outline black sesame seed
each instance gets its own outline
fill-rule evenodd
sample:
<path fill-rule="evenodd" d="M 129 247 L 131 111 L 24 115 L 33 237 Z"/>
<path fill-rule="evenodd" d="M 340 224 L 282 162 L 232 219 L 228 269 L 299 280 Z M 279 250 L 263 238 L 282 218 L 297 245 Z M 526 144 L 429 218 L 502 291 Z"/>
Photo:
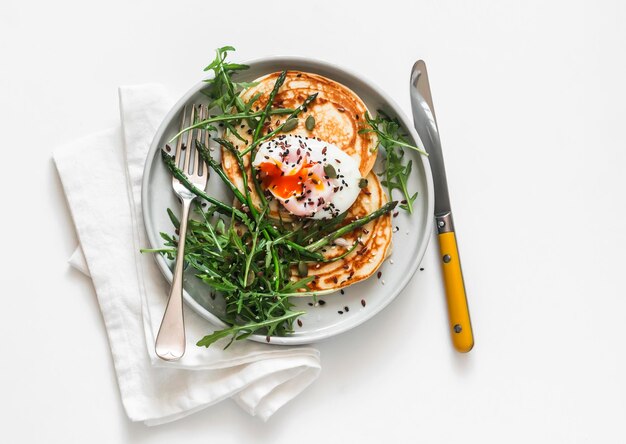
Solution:
<path fill-rule="evenodd" d="M 361 305 L 364 307 L 366 306 L 366 302 L 363 298 L 361 301 Z"/>

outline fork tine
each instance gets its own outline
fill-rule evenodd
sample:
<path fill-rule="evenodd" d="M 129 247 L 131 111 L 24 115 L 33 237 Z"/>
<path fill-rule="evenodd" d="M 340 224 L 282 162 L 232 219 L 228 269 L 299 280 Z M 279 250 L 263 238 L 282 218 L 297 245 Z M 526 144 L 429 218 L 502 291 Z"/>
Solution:
<path fill-rule="evenodd" d="M 186 149 L 184 165 L 183 170 L 186 174 L 191 174 L 189 168 L 193 147 L 193 134 L 195 130 L 189 130 L 187 138 Z M 191 105 L 190 110 L 189 126 L 193 125 L 195 120 L 195 106 Z"/>
<path fill-rule="evenodd" d="M 180 159 L 182 151 L 182 141 L 183 137 L 182 135 L 178 137 L 176 148 L 175 157 L 175 165 L 180 168 Z M 187 106 L 183 107 L 183 111 L 181 123 L 181 128 L 185 128 L 186 117 L 187 111 Z"/>
<path fill-rule="evenodd" d="M 210 138 L 209 131 L 205 131 L 204 134 L 204 139 L 205 139 L 204 143 L 208 150 L 209 148 L 209 142 Z M 204 109 L 205 119 L 209 119 L 209 113 L 208 106 L 206 105 L 202 105 L 203 109 Z M 203 171 L 206 171 L 208 175 L 208 165 L 206 165 L 203 161 L 202 163 Z"/>
<path fill-rule="evenodd" d="M 196 149 L 194 155 L 194 168 L 193 173 L 197 176 L 201 176 L 200 167 L 200 158 L 199 151 L 196 146 Z M 198 109 L 199 121 L 205 120 L 204 110 L 202 106 L 198 104 Z M 198 142 L 202 142 L 202 135 L 207 132 L 199 128 L 196 139 Z"/>

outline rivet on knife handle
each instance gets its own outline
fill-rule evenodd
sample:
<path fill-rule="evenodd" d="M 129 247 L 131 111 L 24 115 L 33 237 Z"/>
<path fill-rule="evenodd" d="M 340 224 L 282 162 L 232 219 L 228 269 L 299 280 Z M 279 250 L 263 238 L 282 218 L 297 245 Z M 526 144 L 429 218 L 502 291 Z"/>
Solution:
<path fill-rule="evenodd" d="M 451 335 L 453 344 L 456 350 L 463 353 L 471 351 L 474 341 L 469 312 L 457 243 L 452 218 L 452 213 L 448 213 L 436 217 L 438 232 L 444 283 L 445 285 Z"/>

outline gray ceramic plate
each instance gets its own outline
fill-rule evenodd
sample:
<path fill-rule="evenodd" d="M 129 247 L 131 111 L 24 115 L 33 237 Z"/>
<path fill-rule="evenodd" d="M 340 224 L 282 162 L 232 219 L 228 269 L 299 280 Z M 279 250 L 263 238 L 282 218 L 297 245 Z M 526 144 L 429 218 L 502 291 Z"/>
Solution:
<path fill-rule="evenodd" d="M 381 267 L 382 275 L 380 280 L 373 276 L 365 281 L 346 288 L 343 295 L 338 292 L 322 297 L 324 305 L 313 305 L 313 299 L 309 297 L 295 299 L 296 309 L 304 309 L 308 313 L 301 317 L 302 327 L 295 326 L 295 332 L 287 337 L 273 337 L 271 343 L 289 345 L 310 343 L 326 339 L 351 329 L 369 319 L 379 312 L 395 298 L 409 282 L 424 255 L 431 234 L 433 215 L 433 187 L 430 169 L 427 159 L 414 151 L 406 150 L 406 155 L 413 160 L 413 172 L 410 179 L 409 189 L 418 192 L 414 213 L 410 216 L 403 211 L 392 222 L 398 228 L 393 236 L 392 255 Z M 160 158 L 159 151 L 177 131 L 182 110 L 186 104 L 207 102 L 200 92 L 206 84 L 200 82 L 180 99 L 167 115 L 157 131 L 148 155 L 143 178 L 142 207 L 147 235 L 152 248 L 162 247 L 162 241 L 158 232 L 172 233 L 172 227 L 166 213 L 168 207 L 178 212 L 180 206 L 171 189 L 171 178 Z M 296 57 L 273 57 L 248 61 L 250 68 L 237 78 L 249 81 L 268 73 L 286 69 L 313 72 L 330 78 L 347 86 L 359 95 L 371 112 L 381 109 L 400 120 L 415 145 L 423 147 L 421 140 L 397 104 L 380 89 L 362 77 L 331 64 L 314 60 Z M 187 271 L 184 286 L 184 298 L 189 307 L 217 327 L 225 326 L 217 317 L 223 309 L 218 298 L 211 300 L 209 288 L 193 276 L 192 270 Z M 231 201 L 219 178 L 214 173 L 210 178 L 207 188 L 208 193 L 224 200 Z M 159 267 L 166 278 L 171 282 L 173 264 L 161 256 L 155 256 Z M 265 341 L 265 336 L 254 335 L 249 338 L 256 341 Z M 378 164 L 373 171 L 381 171 Z"/>

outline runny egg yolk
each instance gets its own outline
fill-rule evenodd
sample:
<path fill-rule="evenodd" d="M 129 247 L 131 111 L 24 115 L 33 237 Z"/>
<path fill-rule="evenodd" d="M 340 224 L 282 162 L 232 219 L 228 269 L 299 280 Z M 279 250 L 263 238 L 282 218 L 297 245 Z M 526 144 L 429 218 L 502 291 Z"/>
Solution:
<path fill-rule="evenodd" d="M 253 160 L 252 165 L 264 191 L 268 191 L 268 199 L 276 198 L 285 210 L 296 216 L 319 219 L 332 218 L 346 211 L 355 201 L 360 191 L 358 184 L 360 179 L 359 164 L 347 154 L 334 145 L 320 139 L 290 135 L 282 135 L 260 144 Z"/>
<path fill-rule="evenodd" d="M 298 169 L 294 168 L 287 175 L 282 169 L 279 161 L 274 160 L 273 162 L 261 162 L 258 167 L 261 173 L 263 187 L 270 190 L 275 195 L 283 199 L 289 199 L 290 197 L 299 196 L 304 193 L 304 183 L 307 182 L 314 185 L 318 189 L 324 189 L 323 181 L 317 175 L 308 170 L 316 164 L 303 162 Z"/>

